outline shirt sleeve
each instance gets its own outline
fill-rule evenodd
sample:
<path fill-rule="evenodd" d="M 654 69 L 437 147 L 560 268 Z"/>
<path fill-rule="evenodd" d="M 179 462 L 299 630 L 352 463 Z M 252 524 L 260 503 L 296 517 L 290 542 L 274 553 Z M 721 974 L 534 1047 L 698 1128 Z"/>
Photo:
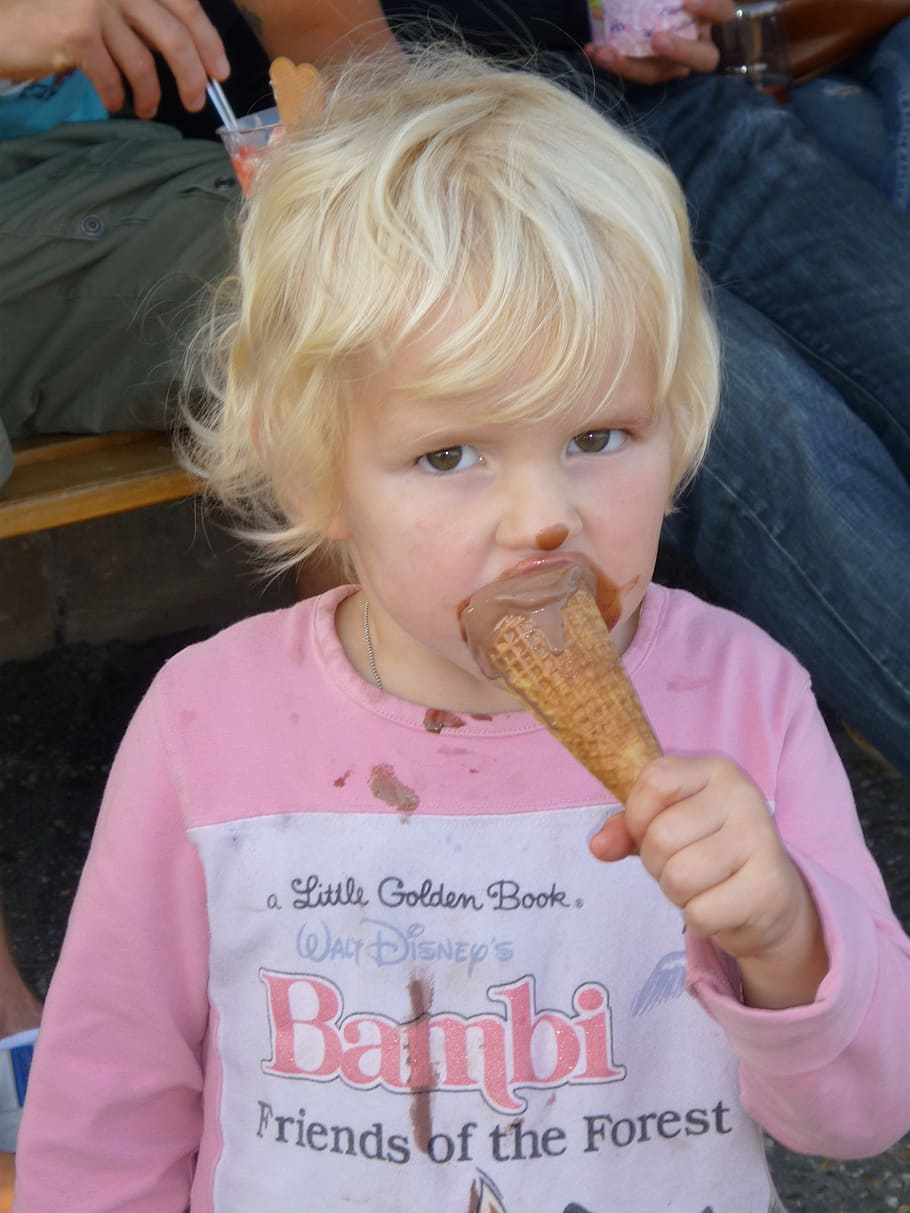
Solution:
<path fill-rule="evenodd" d="M 812 1005 L 779 1012 L 746 1008 L 739 1000 L 735 966 L 708 941 L 689 939 L 689 988 L 724 1031 L 739 1060 L 742 1097 L 745 1108 L 773 1137 L 792 1150 L 835 1157 L 867 1157 L 887 1149 L 910 1128 L 910 1051 L 907 1047 L 907 1026 L 910 1021 L 910 942 L 893 914 L 881 875 L 864 842 L 848 779 L 807 684 L 797 699 L 784 743 L 775 792 L 775 819 L 782 838 L 810 888 L 819 911 L 831 965 Z"/>
<path fill-rule="evenodd" d="M 157 718 L 158 691 L 153 687 L 130 725 L 110 774 L 96 829 L 45 1008 L 28 1089 L 17 1155 L 16 1213 L 113 1213 L 128 1209 L 135 1213 L 181 1213 L 189 1206 L 194 1160 L 202 1128 L 202 1054 L 208 1019 L 207 986 L 208 933 L 202 872 L 196 851 L 188 841 Z"/>

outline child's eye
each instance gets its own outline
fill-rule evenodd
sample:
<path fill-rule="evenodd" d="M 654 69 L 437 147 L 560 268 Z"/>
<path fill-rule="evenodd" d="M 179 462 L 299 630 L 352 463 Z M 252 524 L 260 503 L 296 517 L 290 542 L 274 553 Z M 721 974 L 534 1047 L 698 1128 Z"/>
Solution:
<path fill-rule="evenodd" d="M 593 454 L 616 451 L 628 440 L 628 435 L 625 431 L 617 429 L 598 429 L 584 432 L 576 435 L 569 441 L 568 448 L 571 453 Z"/>
<path fill-rule="evenodd" d="M 418 461 L 418 466 L 433 472 L 449 472 L 457 470 L 462 470 L 479 462 L 480 456 L 474 448 L 468 445 L 457 445 L 426 453 Z"/>

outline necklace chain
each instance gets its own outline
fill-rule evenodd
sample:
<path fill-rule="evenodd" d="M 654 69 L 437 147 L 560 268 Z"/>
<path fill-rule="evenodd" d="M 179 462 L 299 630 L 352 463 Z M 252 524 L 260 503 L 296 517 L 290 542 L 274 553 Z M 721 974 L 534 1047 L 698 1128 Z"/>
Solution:
<path fill-rule="evenodd" d="M 374 682 L 379 690 L 383 692 L 383 684 L 378 671 L 369 626 L 369 606 L 368 599 L 364 596 L 362 619 L 363 633 L 369 664 L 370 672 Z"/>

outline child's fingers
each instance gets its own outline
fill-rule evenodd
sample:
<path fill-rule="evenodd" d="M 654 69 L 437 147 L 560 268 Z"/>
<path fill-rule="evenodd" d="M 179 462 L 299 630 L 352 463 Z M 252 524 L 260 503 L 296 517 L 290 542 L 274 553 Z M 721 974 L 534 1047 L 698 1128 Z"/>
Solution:
<path fill-rule="evenodd" d="M 774 829 L 765 801 L 751 780 L 735 765 L 720 759 L 678 759 L 661 760 L 664 769 L 650 770 L 630 795 L 627 809 L 630 833 L 636 838 L 643 863 L 676 904 L 684 904 L 684 898 L 727 877 L 753 855 L 755 849 Z"/>
<path fill-rule="evenodd" d="M 686 769 L 697 763 L 696 759 L 675 759 L 664 756 L 653 761 L 640 775 L 628 797 L 624 812 L 613 815 L 590 841 L 589 846 L 596 858 L 606 861 L 615 861 L 636 853 L 650 821 L 671 801 L 689 795 L 701 785 L 701 777 Z M 681 764 L 683 769 L 674 773 L 675 767 Z M 629 815 L 630 806 L 635 816 Z M 667 767 L 671 768 L 669 772 L 662 770 Z"/>
<path fill-rule="evenodd" d="M 785 857 L 781 863 L 769 867 L 747 863 L 727 879 L 688 901 L 684 911 L 687 928 L 701 936 L 714 939 L 718 945 L 734 957 L 761 956 L 785 944 L 800 908 L 808 897 L 805 885 L 793 864 Z"/>
<path fill-rule="evenodd" d="M 646 868 L 657 881 L 667 899 L 684 910 L 704 893 L 728 882 L 740 871 L 749 858 L 743 853 L 736 840 L 730 838 L 729 832 L 722 829 L 698 835 L 696 840 L 665 855 L 655 848 L 651 848 L 647 837 L 642 846 L 642 860 Z"/>
<path fill-rule="evenodd" d="M 737 938 L 744 945 L 750 934 L 751 907 L 748 900 L 749 888 L 749 876 L 740 869 L 727 880 L 721 883 L 707 888 L 690 899 L 684 909 L 684 917 L 687 929 L 700 936 L 717 940 Z"/>
<path fill-rule="evenodd" d="M 625 813 L 619 812 L 610 817 L 605 824 L 589 841 L 589 848 L 596 859 L 606 862 L 615 862 L 626 858 L 635 853 L 636 846 L 626 826 Z"/>
<path fill-rule="evenodd" d="M 664 806 L 664 797 L 659 788 L 659 783 L 652 785 L 651 780 L 646 778 L 654 767 L 667 761 L 664 757 L 651 763 L 639 777 L 628 797 L 625 812 L 614 814 L 589 842 L 589 848 L 594 856 L 603 861 L 614 862 L 635 854 L 649 822 Z M 628 811 L 630 805 L 635 806 L 634 826 L 629 816 Z M 676 781 L 672 781 L 672 786 L 676 787 Z"/>
<path fill-rule="evenodd" d="M 711 760 L 696 758 L 664 755 L 650 763 L 635 782 L 626 802 L 626 829 L 639 847 L 656 819 L 668 808 L 690 799 L 704 790 L 711 777 Z M 674 830 L 671 822 L 661 822 L 660 833 Z M 674 841 L 677 848 L 692 839 L 680 836 Z M 662 844 L 668 848 L 674 844 L 673 836 L 667 836 Z"/>

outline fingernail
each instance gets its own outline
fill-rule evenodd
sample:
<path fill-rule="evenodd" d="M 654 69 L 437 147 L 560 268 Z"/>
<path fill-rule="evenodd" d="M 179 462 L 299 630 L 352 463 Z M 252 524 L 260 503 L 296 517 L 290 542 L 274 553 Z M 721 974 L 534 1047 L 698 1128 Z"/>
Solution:
<path fill-rule="evenodd" d="M 220 80 L 226 79 L 230 73 L 230 65 L 226 56 L 222 54 L 217 58 L 215 66 L 215 75 Z"/>

